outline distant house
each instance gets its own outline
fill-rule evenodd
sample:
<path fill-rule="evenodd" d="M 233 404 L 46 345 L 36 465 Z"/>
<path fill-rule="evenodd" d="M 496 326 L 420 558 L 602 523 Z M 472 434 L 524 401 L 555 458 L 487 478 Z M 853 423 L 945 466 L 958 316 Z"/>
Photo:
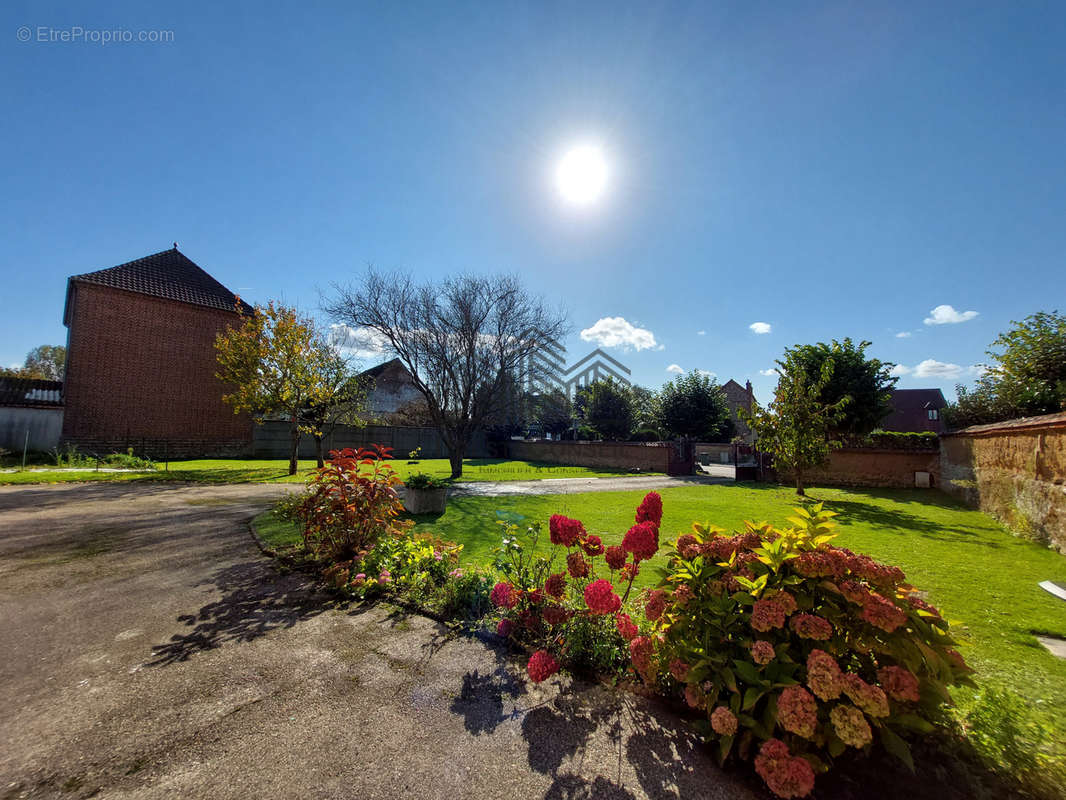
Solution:
<path fill-rule="evenodd" d="M 10 377 L 0 377 L 0 448 L 20 452 L 24 447 L 31 451 L 49 451 L 58 444 L 63 420 L 62 383 L 57 381 Z"/>
<path fill-rule="evenodd" d="M 750 412 L 755 401 L 751 381 L 746 381 L 745 387 L 740 386 L 735 380 L 731 379 L 721 386 L 731 412 L 734 423 L 736 427 L 737 435 L 750 444 L 753 440 L 753 435 L 749 426 L 740 418 L 738 411 L 741 407 Z"/>
<path fill-rule="evenodd" d="M 410 411 L 424 403 L 424 397 L 416 386 L 413 377 L 398 357 L 362 372 L 360 377 L 371 382 L 367 397 L 367 413 L 372 420 L 391 422 L 394 416 L 405 411 Z"/>
<path fill-rule="evenodd" d="M 239 322 L 238 305 L 243 314 L 253 310 L 175 247 L 131 262 L 69 278 L 63 320 L 68 329 L 67 362 L 63 393 L 65 407 L 62 440 L 83 449 L 104 453 L 131 447 L 150 456 L 214 456 L 245 453 L 251 445 L 252 421 L 247 415 L 237 415 L 221 400 L 226 386 L 216 377 L 216 335 Z"/>
<path fill-rule="evenodd" d="M 940 433 L 945 430 L 942 412 L 948 405 L 940 389 L 893 389 L 890 403 L 893 410 L 882 420 L 880 427 L 886 431 L 907 432 L 933 432 Z"/>

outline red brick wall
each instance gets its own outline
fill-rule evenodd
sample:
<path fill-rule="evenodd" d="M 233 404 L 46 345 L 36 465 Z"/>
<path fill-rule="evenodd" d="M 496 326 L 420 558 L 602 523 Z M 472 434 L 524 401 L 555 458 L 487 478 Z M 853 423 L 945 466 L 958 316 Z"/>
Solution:
<path fill-rule="evenodd" d="M 824 467 L 812 470 L 805 474 L 805 482 L 810 485 L 898 488 L 915 488 L 914 473 L 918 471 L 930 472 L 932 487 L 940 487 L 940 455 L 938 451 L 913 451 L 878 449 L 845 449 L 832 450 L 828 464 Z M 783 472 L 779 479 L 784 483 L 794 482 L 794 476 Z"/>
<path fill-rule="evenodd" d="M 216 377 L 215 336 L 238 318 L 233 313 L 82 283 L 75 283 L 70 307 L 67 367 L 64 388 L 65 411 L 62 441 L 99 452 L 133 448 L 139 453 L 160 457 L 165 453 L 172 457 L 239 454 L 250 448 L 252 423 L 247 415 L 236 415 L 222 401 L 223 385 Z"/>
<path fill-rule="evenodd" d="M 535 442 L 509 441 L 508 445 L 508 458 L 538 462 L 613 469 L 639 469 L 643 471 L 669 472 L 673 447 L 632 443 L 587 442 Z"/>

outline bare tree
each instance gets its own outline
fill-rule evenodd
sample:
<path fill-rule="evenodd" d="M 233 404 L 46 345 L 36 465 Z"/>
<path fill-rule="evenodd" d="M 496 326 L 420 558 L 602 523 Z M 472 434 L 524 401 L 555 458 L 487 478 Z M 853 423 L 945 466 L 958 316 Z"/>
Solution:
<path fill-rule="evenodd" d="M 409 275 L 380 272 L 370 268 L 356 287 L 333 286 L 337 295 L 324 304 L 325 310 L 338 322 L 372 338 L 396 355 L 411 373 L 449 452 L 452 478 L 461 477 L 463 457 L 474 434 L 491 415 L 503 410 L 511 393 L 509 389 L 534 377 L 534 355 L 546 342 L 562 338 L 570 330 L 564 312 L 550 310 L 541 299 L 530 295 L 515 276 L 480 277 L 464 275 L 437 283 L 415 284 Z"/>

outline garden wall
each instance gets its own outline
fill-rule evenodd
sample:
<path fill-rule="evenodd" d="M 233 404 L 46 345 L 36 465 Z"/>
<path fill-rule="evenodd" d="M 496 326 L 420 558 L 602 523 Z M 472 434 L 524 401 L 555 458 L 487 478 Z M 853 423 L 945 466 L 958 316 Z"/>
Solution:
<path fill-rule="evenodd" d="M 420 458 L 447 458 L 448 453 L 437 429 L 426 427 L 371 426 L 362 427 L 339 426 L 323 441 L 326 454 L 332 449 L 355 448 L 376 444 L 391 448 L 396 458 L 407 459 L 409 452 L 421 447 Z M 284 421 L 268 421 L 254 427 L 252 449 L 255 458 L 288 458 L 291 444 L 289 423 Z M 490 456 L 485 434 L 479 431 L 474 437 L 466 454 L 466 458 L 486 458 Z M 316 454 L 313 436 L 305 435 L 300 438 L 300 458 L 314 458 Z"/>
<path fill-rule="evenodd" d="M 1000 520 L 1018 534 L 1047 544 L 1066 554 L 1066 412 L 968 428 L 941 436 L 941 460 L 944 490 Z"/>
<path fill-rule="evenodd" d="M 513 459 L 546 463 L 625 470 L 634 470 L 660 472 L 671 474 L 692 474 L 691 460 L 687 462 L 687 467 L 677 464 L 677 448 L 671 443 L 630 443 L 571 441 L 552 442 L 546 441 L 513 441 L 508 442 L 508 456 Z"/>
<path fill-rule="evenodd" d="M 48 451 L 58 445 L 63 421 L 63 407 L 14 407 L 2 406 L 0 410 L 0 448 L 22 453 L 24 446 L 31 451 Z"/>
<path fill-rule="evenodd" d="M 905 450 L 862 448 L 841 448 L 831 452 L 828 464 L 824 467 L 812 470 L 805 475 L 805 482 L 811 485 L 844 486 L 886 488 L 916 488 L 915 472 L 929 473 L 931 487 L 940 486 L 940 453 L 936 450 Z M 788 473 L 783 473 L 778 477 L 785 483 L 793 481 L 794 477 Z"/>

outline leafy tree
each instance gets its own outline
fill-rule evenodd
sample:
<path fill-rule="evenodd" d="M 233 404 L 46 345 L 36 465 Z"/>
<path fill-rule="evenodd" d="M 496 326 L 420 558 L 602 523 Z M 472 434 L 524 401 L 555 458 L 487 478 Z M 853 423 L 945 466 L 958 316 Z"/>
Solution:
<path fill-rule="evenodd" d="M 603 438 L 609 440 L 624 440 L 628 438 L 633 429 L 634 416 L 631 396 L 626 387 L 609 376 L 607 379 L 594 381 L 580 391 L 585 423 Z"/>
<path fill-rule="evenodd" d="M 573 421 L 573 405 L 567 393 L 560 389 L 553 389 L 541 393 L 531 398 L 532 416 L 533 421 L 537 424 L 547 433 L 558 435 L 563 433 L 570 429 Z"/>
<path fill-rule="evenodd" d="M 325 466 L 323 439 L 332 433 L 339 424 L 360 427 L 366 425 L 366 413 L 367 383 L 358 376 L 353 374 L 347 361 L 334 351 L 324 363 L 322 374 L 323 382 L 322 391 L 318 398 L 310 401 L 300 414 L 301 419 L 310 429 L 315 442 L 317 465 L 320 469 Z"/>
<path fill-rule="evenodd" d="M 529 377 L 531 358 L 546 342 L 561 339 L 568 331 L 565 316 L 548 308 L 544 302 L 528 293 L 517 278 L 509 276 L 481 277 L 465 275 L 438 283 L 416 284 L 408 274 L 387 274 L 369 269 L 356 288 L 335 286 L 336 296 L 325 305 L 334 319 L 360 334 L 375 337 L 384 348 L 394 353 L 411 373 L 448 450 L 453 478 L 461 477 L 465 452 L 474 433 L 495 415 L 505 412 L 514 395 L 513 388 Z"/>
<path fill-rule="evenodd" d="M 988 353 L 992 362 L 973 390 L 957 386 L 958 400 L 946 410 L 945 417 L 952 427 L 990 423 L 1018 417 L 1052 413 L 1066 409 L 1066 317 L 1056 312 L 1037 312 L 1020 322 L 1014 321 L 1011 328 L 998 336 Z"/>
<path fill-rule="evenodd" d="M 634 426 L 637 431 L 654 431 L 661 435 L 662 431 L 661 407 L 659 394 L 653 390 L 637 385 L 632 385 L 630 391 L 634 415 Z"/>
<path fill-rule="evenodd" d="M 233 391 L 223 396 L 224 401 L 233 407 L 235 413 L 248 412 L 255 414 L 282 412 L 290 421 L 291 443 L 289 475 L 297 472 L 300 432 L 312 433 L 318 429 L 304 417 L 305 411 L 328 401 L 336 366 L 336 356 L 310 318 L 303 317 L 293 308 L 271 302 L 265 307 L 257 306 L 252 314 L 244 316 L 240 325 L 229 329 L 215 337 L 219 370 L 216 376 L 233 387 Z"/>
<path fill-rule="evenodd" d="M 822 342 L 812 345 L 798 345 L 785 351 L 787 360 L 806 372 L 808 385 L 819 384 L 823 365 L 830 360 L 834 363 L 830 380 L 820 390 L 819 400 L 828 405 L 835 405 L 845 398 L 851 398 L 830 429 L 832 435 L 864 436 L 878 427 L 890 411 L 892 390 L 898 379 L 889 375 L 894 364 L 867 357 L 864 350 L 872 343 L 864 340 L 857 345 L 848 337 L 841 341 L 833 340 L 828 344 Z"/>
<path fill-rule="evenodd" d="M 65 372 L 66 348 L 60 345 L 42 345 L 35 348 L 28 353 L 23 367 L 11 369 L 0 369 L 0 376 L 45 380 L 59 381 L 63 380 Z"/>
<path fill-rule="evenodd" d="M 723 392 L 714 380 L 706 375 L 693 371 L 668 382 L 663 386 L 660 395 L 661 416 L 664 428 L 672 435 L 691 437 L 710 442 L 729 441 L 735 434 L 735 426 Z"/>
<path fill-rule="evenodd" d="M 816 380 L 811 381 L 806 365 L 801 362 L 794 350 L 786 350 L 785 361 L 777 360 L 779 376 L 773 400 L 765 410 L 756 402 L 750 412 L 742 408 L 738 409 L 740 415 L 756 434 L 759 449 L 772 455 L 777 469 L 794 471 L 797 495 L 805 495 L 804 476 L 809 469 L 825 463 L 834 444 L 830 439 L 830 431 L 851 401 L 849 396 L 842 398 L 830 405 L 821 399 L 832 378 L 835 361 L 831 358 L 823 360 Z"/>

